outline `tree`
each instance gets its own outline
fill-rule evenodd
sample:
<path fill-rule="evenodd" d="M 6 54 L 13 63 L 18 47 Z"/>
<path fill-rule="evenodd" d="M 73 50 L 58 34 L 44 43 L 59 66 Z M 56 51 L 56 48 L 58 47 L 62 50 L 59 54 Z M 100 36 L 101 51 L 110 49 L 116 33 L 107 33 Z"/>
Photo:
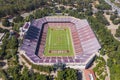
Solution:
<path fill-rule="evenodd" d="M 38 74 L 36 74 L 36 80 L 47 80 L 47 76 Z"/>
<path fill-rule="evenodd" d="M 110 17 L 110 21 L 111 19 L 112 21 L 116 19 L 117 17 L 117 15 L 111 15 Z"/>
<path fill-rule="evenodd" d="M 99 11 L 101 12 L 96 13 L 96 17 L 99 21 L 100 22 L 105 25 L 109 25 L 109 24 L 108 20 L 104 17 L 103 12 Z"/>
<path fill-rule="evenodd" d="M 2 19 L 2 25 L 6 27 L 9 27 L 10 25 L 10 23 L 8 19 L 7 18 L 3 18 L 5 19 Z"/>
<path fill-rule="evenodd" d="M 118 25 L 120 23 L 120 19 L 115 19 L 114 21 L 113 19 L 113 24 Z"/>
<path fill-rule="evenodd" d="M 65 79 L 65 75 L 64 71 L 58 71 L 57 78 L 57 80 L 64 80 Z"/>
<path fill-rule="evenodd" d="M 92 16 L 93 13 L 92 10 L 86 10 L 85 14 L 89 16 Z"/>
<path fill-rule="evenodd" d="M 116 35 L 116 37 L 120 37 L 120 25 L 116 31 L 115 37 Z"/>
<path fill-rule="evenodd" d="M 58 74 L 56 75 L 58 75 L 57 80 L 77 80 L 78 79 L 77 74 L 78 74 L 77 70 L 69 68 L 67 68 L 67 69 L 59 71 L 58 70 Z"/>
<path fill-rule="evenodd" d="M 101 10 L 110 10 L 111 8 L 112 7 L 103 0 L 98 0 L 100 4 L 96 5 L 95 7 Z"/>
<path fill-rule="evenodd" d="M 110 67 L 112 67 L 113 61 L 110 59 L 107 60 L 107 65 Z"/>
<path fill-rule="evenodd" d="M 56 63 L 58 64 L 54 64 L 54 68 L 55 70 L 59 69 L 60 70 L 64 70 L 66 65 L 62 63 Z"/>
<path fill-rule="evenodd" d="M 14 36 L 12 36 L 9 40 L 8 45 L 7 43 L 7 48 L 14 49 L 18 46 L 18 42 L 16 37 Z"/>
<path fill-rule="evenodd" d="M 34 18 L 34 16 L 32 15 L 30 15 L 26 17 L 26 21 L 32 21 Z"/>
<path fill-rule="evenodd" d="M 114 12 L 115 15 L 118 15 L 118 11 L 116 9 Z"/>
<path fill-rule="evenodd" d="M 14 31 L 19 32 L 20 30 L 19 31 L 20 27 L 21 27 L 25 24 L 22 22 L 18 22 L 20 23 L 15 23 L 13 27 L 12 28 Z"/>
<path fill-rule="evenodd" d="M 17 14 L 16 18 L 13 19 L 13 20 L 15 23 L 22 22 L 24 18 L 22 16 L 18 15 Z"/>
<path fill-rule="evenodd" d="M 5 71 L 1 69 L 0 70 L 0 78 L 5 79 L 3 80 L 8 80 L 8 78 Z"/>

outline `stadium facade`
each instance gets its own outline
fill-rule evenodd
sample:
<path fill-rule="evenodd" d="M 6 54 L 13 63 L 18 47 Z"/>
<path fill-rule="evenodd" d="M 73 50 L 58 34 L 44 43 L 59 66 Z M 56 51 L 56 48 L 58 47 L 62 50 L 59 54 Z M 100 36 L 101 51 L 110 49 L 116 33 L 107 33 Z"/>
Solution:
<path fill-rule="evenodd" d="M 76 68 L 83 68 L 83 69 L 88 67 L 91 63 L 101 47 L 97 39 L 88 22 L 86 19 L 79 19 L 69 16 L 49 16 L 45 17 L 32 21 L 28 30 L 25 34 L 24 37 L 23 42 L 20 49 L 20 53 L 24 55 L 28 60 L 34 64 L 41 65 L 53 65 L 59 63 L 65 63 L 67 67 Z M 74 53 L 74 55 L 72 56 L 45 56 L 44 53 L 46 45 L 46 40 L 48 29 L 51 26 L 62 26 L 66 27 L 70 29 L 71 39 L 72 37 L 72 42 Z M 62 51 L 58 53 L 63 53 Z"/>

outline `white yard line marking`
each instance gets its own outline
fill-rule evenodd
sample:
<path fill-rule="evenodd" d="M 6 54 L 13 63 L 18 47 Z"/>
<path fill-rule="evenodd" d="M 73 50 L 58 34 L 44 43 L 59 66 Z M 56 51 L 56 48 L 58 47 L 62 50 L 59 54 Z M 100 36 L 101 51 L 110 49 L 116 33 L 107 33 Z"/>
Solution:
<path fill-rule="evenodd" d="M 67 34 L 67 40 L 69 46 L 69 41 L 68 32 Z"/>
<path fill-rule="evenodd" d="M 49 38 L 48 49 L 49 50 L 51 38 L 51 32 L 50 30 Z"/>
<path fill-rule="evenodd" d="M 50 31 L 49 38 L 49 44 L 50 46 L 51 37 L 51 33 Z"/>
<path fill-rule="evenodd" d="M 69 43 L 69 39 L 68 35 L 69 37 L 68 32 L 67 30 L 67 37 L 68 47 L 70 51 Z"/>

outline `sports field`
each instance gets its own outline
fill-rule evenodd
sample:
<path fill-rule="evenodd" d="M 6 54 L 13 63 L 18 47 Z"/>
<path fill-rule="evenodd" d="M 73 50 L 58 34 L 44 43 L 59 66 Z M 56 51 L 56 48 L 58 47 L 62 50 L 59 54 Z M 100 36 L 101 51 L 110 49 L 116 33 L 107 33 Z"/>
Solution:
<path fill-rule="evenodd" d="M 72 39 L 70 35 L 70 31 L 68 27 L 62 27 L 58 26 L 56 27 L 49 27 L 48 30 L 46 41 L 46 43 L 44 53 L 45 56 L 73 56 L 74 54 L 72 43 L 72 40 L 70 39 Z"/>

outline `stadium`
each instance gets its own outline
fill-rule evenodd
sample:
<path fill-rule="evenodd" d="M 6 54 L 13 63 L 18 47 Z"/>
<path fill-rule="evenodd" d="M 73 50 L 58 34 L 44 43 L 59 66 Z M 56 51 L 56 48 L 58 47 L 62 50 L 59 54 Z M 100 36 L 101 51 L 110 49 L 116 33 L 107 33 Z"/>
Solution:
<path fill-rule="evenodd" d="M 20 53 L 24 55 L 28 60 L 34 64 L 41 65 L 53 65 L 58 63 L 62 63 L 66 64 L 67 67 L 76 68 L 87 68 L 91 63 L 101 47 L 95 35 L 86 19 L 79 19 L 69 16 L 48 16 L 39 19 L 33 20 L 29 26 L 28 30 L 25 32 L 23 42 L 20 49 Z M 27 25 L 26 23 L 25 27 Z"/>

